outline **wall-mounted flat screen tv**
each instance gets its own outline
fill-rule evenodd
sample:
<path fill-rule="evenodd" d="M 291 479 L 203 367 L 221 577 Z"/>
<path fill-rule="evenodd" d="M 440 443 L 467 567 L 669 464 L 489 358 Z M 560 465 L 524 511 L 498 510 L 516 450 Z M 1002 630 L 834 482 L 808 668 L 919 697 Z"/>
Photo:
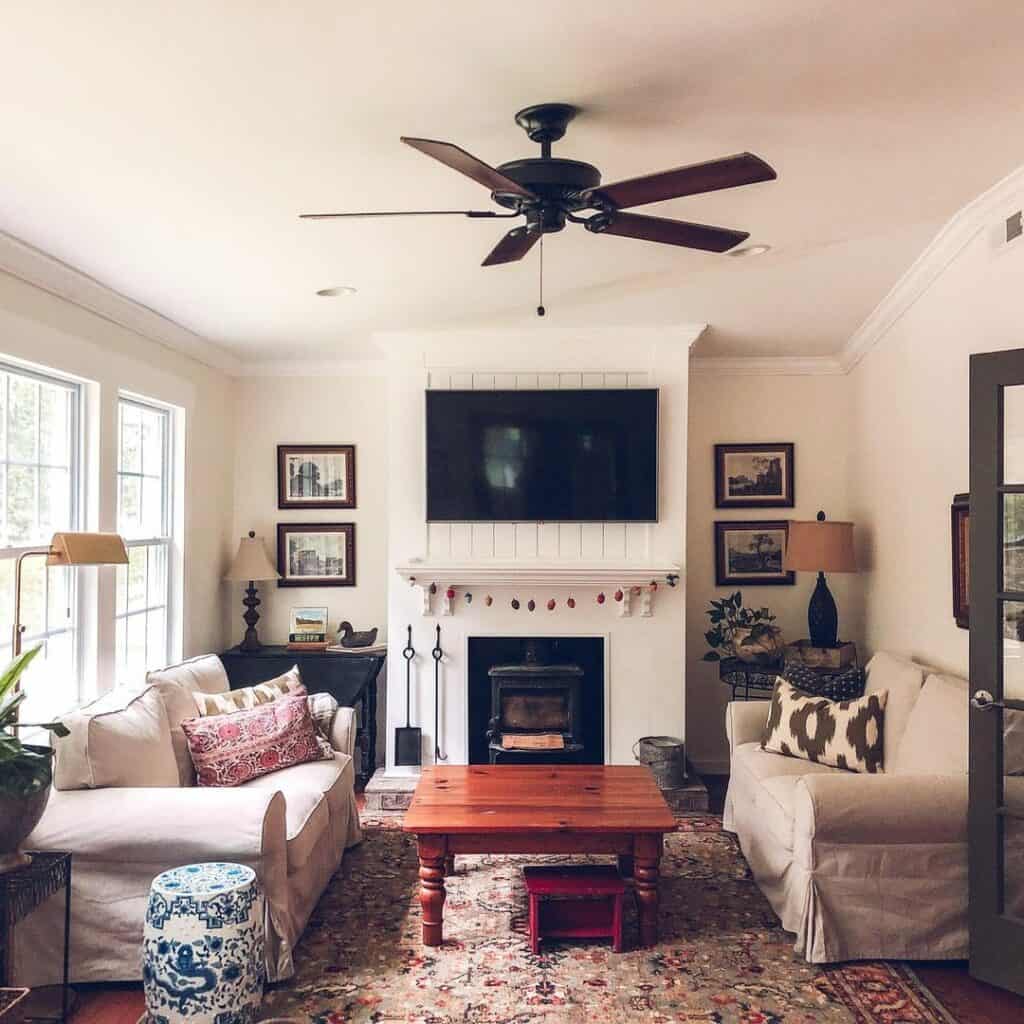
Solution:
<path fill-rule="evenodd" d="M 656 522 L 657 516 L 658 389 L 581 389 L 577 390 L 430 390 L 426 392 L 427 514 L 428 521 Z"/>

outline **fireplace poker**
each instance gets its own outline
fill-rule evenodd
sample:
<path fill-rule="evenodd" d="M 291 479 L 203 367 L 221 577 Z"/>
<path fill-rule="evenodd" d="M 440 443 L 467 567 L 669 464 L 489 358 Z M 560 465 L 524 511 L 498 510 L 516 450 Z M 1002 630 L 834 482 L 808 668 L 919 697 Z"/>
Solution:
<path fill-rule="evenodd" d="M 435 750 L 435 763 L 447 761 L 447 754 L 442 754 L 439 741 L 439 707 L 440 695 L 439 672 L 440 664 L 443 654 L 440 643 L 441 627 L 438 623 L 436 627 L 436 640 L 435 645 L 431 653 L 434 660 L 435 672 L 435 719 L 434 728 Z"/>

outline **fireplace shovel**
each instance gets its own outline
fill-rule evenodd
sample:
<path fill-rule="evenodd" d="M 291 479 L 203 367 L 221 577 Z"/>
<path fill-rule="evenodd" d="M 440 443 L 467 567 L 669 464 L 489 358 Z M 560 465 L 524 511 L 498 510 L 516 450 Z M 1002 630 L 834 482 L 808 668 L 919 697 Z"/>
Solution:
<path fill-rule="evenodd" d="M 401 654 L 406 662 L 406 689 L 407 705 L 406 726 L 397 726 L 395 730 L 395 766 L 420 766 L 422 757 L 421 728 L 411 726 L 411 664 L 416 654 L 412 644 L 412 628 L 409 624 L 407 643 Z"/>
<path fill-rule="evenodd" d="M 443 762 L 448 760 L 447 756 L 441 752 L 439 733 L 440 688 L 439 671 L 441 661 L 444 655 L 441 646 L 441 626 L 436 625 L 436 643 L 431 653 L 434 660 L 434 680 L 435 716 L 434 727 L 435 749 L 435 763 Z"/>

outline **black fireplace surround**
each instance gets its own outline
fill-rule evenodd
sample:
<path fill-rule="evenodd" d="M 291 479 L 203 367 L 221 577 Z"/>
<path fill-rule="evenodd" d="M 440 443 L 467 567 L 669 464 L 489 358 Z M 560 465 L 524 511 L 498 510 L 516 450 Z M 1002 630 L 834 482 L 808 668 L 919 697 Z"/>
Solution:
<path fill-rule="evenodd" d="M 468 695 L 469 763 L 474 764 L 604 764 L 604 640 L 592 637 L 470 637 L 469 642 L 469 680 Z M 507 733 L 560 733 L 566 742 L 563 750 L 502 750 L 501 735 Z"/>

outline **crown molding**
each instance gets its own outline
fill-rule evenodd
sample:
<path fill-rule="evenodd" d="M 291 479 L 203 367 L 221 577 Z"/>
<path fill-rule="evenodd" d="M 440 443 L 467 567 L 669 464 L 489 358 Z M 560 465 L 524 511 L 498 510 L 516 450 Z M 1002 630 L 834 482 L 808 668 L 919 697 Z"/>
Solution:
<path fill-rule="evenodd" d="M 849 373 L 884 337 L 897 321 L 920 299 L 974 238 L 1008 213 L 1007 208 L 1024 189 L 1024 167 L 1020 167 L 957 211 L 941 229 L 845 344 L 838 357 L 844 373 Z"/>
<path fill-rule="evenodd" d="M 705 357 L 695 356 L 690 359 L 690 376 L 802 376 L 843 375 L 846 371 L 839 359 L 831 356 L 799 357 L 784 356 L 776 357 Z"/>
<path fill-rule="evenodd" d="M 224 349 L 146 306 L 127 297 L 79 270 L 15 237 L 0 231 L 0 270 L 151 341 L 173 350 L 207 366 L 232 375 L 238 375 L 241 361 Z"/>

